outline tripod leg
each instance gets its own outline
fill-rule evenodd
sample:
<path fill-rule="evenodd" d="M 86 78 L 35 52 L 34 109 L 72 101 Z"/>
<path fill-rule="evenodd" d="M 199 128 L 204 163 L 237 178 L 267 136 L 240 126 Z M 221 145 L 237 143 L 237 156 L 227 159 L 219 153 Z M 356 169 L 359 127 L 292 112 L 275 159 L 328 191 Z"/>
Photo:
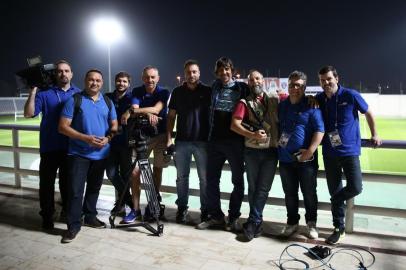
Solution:
<path fill-rule="evenodd" d="M 158 225 L 159 223 L 159 217 L 160 207 L 157 194 L 156 192 L 151 170 L 150 165 L 148 160 L 140 160 L 139 162 L 139 166 L 141 170 L 141 180 L 144 186 L 145 191 L 148 203 L 148 206 L 150 211 L 153 216 L 157 221 Z"/>
<path fill-rule="evenodd" d="M 121 195 L 118 202 L 120 206 L 122 204 L 127 191 L 130 185 L 130 184 L 133 180 L 131 177 L 126 183 L 125 187 Z M 117 215 L 117 214 L 115 211 L 109 218 L 109 222 L 111 226 L 111 228 L 115 228 L 116 227 L 114 222 Z M 135 159 L 132 163 L 128 172 L 126 172 L 125 177 L 128 178 L 136 166 L 137 164 L 136 160 Z"/>

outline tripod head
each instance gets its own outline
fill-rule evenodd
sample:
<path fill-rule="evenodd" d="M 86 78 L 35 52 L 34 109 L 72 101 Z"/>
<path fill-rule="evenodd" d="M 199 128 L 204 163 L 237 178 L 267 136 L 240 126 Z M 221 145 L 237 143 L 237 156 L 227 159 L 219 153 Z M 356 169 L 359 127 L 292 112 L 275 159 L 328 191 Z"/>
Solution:
<path fill-rule="evenodd" d="M 137 114 L 128 119 L 127 129 L 128 145 L 129 147 L 135 149 L 137 155 L 137 159 L 147 159 L 147 145 L 150 138 L 156 136 L 158 133 L 157 127 L 150 124 L 148 116 L 145 114 Z"/>

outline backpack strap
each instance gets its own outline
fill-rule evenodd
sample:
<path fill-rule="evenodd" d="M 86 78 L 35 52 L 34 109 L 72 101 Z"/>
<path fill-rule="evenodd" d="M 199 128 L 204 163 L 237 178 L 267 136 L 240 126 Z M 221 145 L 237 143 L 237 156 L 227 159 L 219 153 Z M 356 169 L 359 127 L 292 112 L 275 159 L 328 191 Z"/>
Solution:
<path fill-rule="evenodd" d="M 72 123 L 77 116 L 82 110 L 81 109 L 82 100 L 83 96 L 83 90 L 82 92 L 76 93 L 73 95 L 74 101 L 74 110 L 72 119 Z"/>
<path fill-rule="evenodd" d="M 103 97 L 106 104 L 109 110 L 109 114 L 111 112 L 112 106 L 112 100 L 105 94 L 103 94 Z"/>
<path fill-rule="evenodd" d="M 84 93 L 84 91 L 83 91 L 73 95 L 74 101 L 74 110 L 72 120 L 72 123 L 77 116 L 77 115 L 82 112 L 81 108 L 82 100 Z M 112 107 L 112 102 L 110 98 L 105 94 L 103 94 L 103 98 L 108 108 L 110 114 Z"/>

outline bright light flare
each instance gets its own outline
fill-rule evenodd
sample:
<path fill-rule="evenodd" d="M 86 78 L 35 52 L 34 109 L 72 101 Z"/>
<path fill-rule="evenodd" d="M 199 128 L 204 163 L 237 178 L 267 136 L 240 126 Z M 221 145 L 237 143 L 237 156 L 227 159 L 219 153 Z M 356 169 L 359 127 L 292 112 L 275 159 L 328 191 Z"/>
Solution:
<path fill-rule="evenodd" d="M 124 38 L 124 30 L 122 24 L 117 20 L 114 18 L 107 17 L 103 18 L 100 18 L 96 20 L 92 23 L 92 30 L 93 34 L 98 41 L 108 45 L 110 45 Z"/>

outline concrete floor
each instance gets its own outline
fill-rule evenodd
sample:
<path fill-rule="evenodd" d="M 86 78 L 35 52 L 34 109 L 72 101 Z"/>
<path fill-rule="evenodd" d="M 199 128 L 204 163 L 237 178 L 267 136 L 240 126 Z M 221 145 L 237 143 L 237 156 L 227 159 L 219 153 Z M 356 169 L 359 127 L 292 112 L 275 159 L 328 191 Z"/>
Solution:
<path fill-rule="evenodd" d="M 36 189 L 16 189 L 0 184 L 0 269 L 153 269 L 261 269 L 281 269 L 276 266 L 283 251 L 289 244 L 298 244 L 308 247 L 323 243 L 330 230 L 325 228 L 320 228 L 320 238 L 316 240 L 309 240 L 302 234 L 303 226 L 300 232 L 287 241 L 280 240 L 277 236 L 283 224 L 267 221 L 264 226 L 265 234 L 247 243 L 238 235 L 220 230 L 196 230 L 193 225 L 198 221 L 199 212 L 190 211 L 190 225 L 181 225 L 174 223 L 176 210 L 173 206 L 167 205 L 166 216 L 168 221 L 164 223 L 164 234 L 160 237 L 152 236 L 144 228 L 108 229 L 95 229 L 84 227 L 73 242 L 68 244 L 60 244 L 61 236 L 66 228 L 65 224 L 55 222 L 56 228 L 50 232 L 43 232 L 40 228 L 39 205 Z M 372 251 L 376 258 L 375 264 L 367 269 L 406 269 L 406 237 L 364 233 L 355 233 L 347 236 L 342 243 L 353 248 L 359 246 Z M 352 251 L 337 253 L 330 262 L 333 269 L 356 269 L 358 254 Z M 98 201 L 99 218 L 106 222 L 114 199 L 103 196 Z M 289 247 L 289 253 L 308 263 L 310 267 L 320 266 L 320 262 L 314 261 L 302 254 L 307 250 L 300 247 Z M 365 251 L 359 250 L 363 257 L 366 265 L 370 264 L 372 259 Z M 283 266 L 305 269 L 304 265 L 297 263 L 290 263 Z M 289 259 L 285 252 L 281 259 Z M 325 266 L 318 269 L 332 269 Z"/>

